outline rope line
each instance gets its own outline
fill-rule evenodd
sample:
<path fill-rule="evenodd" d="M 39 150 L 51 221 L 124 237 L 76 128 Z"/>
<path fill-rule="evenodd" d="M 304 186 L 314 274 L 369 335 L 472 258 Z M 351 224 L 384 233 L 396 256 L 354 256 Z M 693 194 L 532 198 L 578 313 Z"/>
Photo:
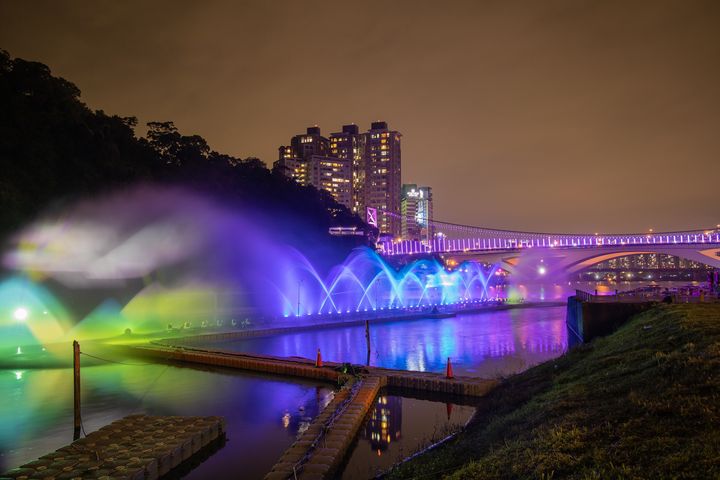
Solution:
<path fill-rule="evenodd" d="M 81 351 L 80 354 L 99 360 L 111 363 L 129 366 L 145 366 L 156 365 L 156 363 L 129 363 L 111 360 L 100 357 L 84 352 Z"/>
<path fill-rule="evenodd" d="M 130 412 L 130 414 L 134 414 L 144 403 L 145 400 L 149 393 L 159 380 L 169 369 L 172 365 L 171 363 L 167 363 L 160 373 L 149 383 L 148 387 L 140 398 L 138 403 Z M 79 354 L 105 362 L 129 366 L 148 366 L 161 365 L 161 363 L 129 363 L 111 360 L 80 351 Z M 82 405 L 81 403 L 80 412 L 80 426 L 83 437 L 87 437 L 87 434 L 85 430 L 82 412 Z M 98 451 L 91 449 L 84 449 L 87 451 L 95 454 L 97 460 L 100 460 L 100 456 Z M 163 360 L 168 361 L 172 358 L 168 357 Z M 73 448 L 78 448 L 78 446 L 73 443 Z"/>
<path fill-rule="evenodd" d="M 161 377 L 168 371 L 172 364 L 168 363 L 165 366 L 165 367 L 155 379 L 151 382 L 139 401 L 135 408 L 130 413 L 133 414 L 143 405 L 146 398 L 150 391 L 156 384 Z"/>

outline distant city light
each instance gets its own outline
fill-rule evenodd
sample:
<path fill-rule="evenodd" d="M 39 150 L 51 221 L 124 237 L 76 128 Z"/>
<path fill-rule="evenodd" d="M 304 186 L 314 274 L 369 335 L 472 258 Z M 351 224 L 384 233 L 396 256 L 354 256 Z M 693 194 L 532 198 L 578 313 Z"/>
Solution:
<path fill-rule="evenodd" d="M 23 307 L 19 307 L 14 311 L 13 316 L 16 320 L 21 322 L 26 320 L 29 314 L 28 310 Z"/>
<path fill-rule="evenodd" d="M 538 267 L 538 274 L 541 275 L 545 275 L 546 273 L 546 267 L 541 265 L 542 266 Z"/>

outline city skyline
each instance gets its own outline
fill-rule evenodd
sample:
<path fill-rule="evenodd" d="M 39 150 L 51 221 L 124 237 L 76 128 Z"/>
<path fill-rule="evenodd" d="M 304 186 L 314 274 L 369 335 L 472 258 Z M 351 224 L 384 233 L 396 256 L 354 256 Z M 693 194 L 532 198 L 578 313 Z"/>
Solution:
<path fill-rule="evenodd" d="M 337 202 L 347 207 L 361 218 L 368 218 L 368 222 L 379 229 L 380 233 L 397 237 L 401 236 L 401 222 L 397 217 L 401 209 L 401 133 L 388 127 L 387 121 L 371 122 L 369 129 L 361 133 L 358 124 L 343 125 L 341 131 L 332 133 L 326 138 L 319 126 L 307 127 L 305 132 L 293 136 L 289 145 L 278 146 L 278 158 L 273 164 L 273 170 L 305 186 L 310 185 L 329 192 Z M 368 209 L 372 209 L 376 214 L 371 222 Z"/>
<path fill-rule="evenodd" d="M 720 5 L 713 2 L 662 2 L 654 2 L 652 9 L 641 3 L 581 2 L 519 3 L 509 8 L 493 2 L 457 3 L 450 6 L 399 2 L 383 6 L 382 15 L 333 4 L 318 4 L 316 8 L 284 2 L 199 5 L 176 10 L 161 2 L 142 6 L 143 15 L 135 15 L 141 4 L 3 3 L 0 9 L 5 24 L 0 33 L 0 46 L 12 55 L 49 64 L 53 72 L 77 83 L 88 106 L 118 115 L 137 115 L 141 122 L 171 120 L 186 134 L 200 134 L 218 151 L 244 157 L 257 156 L 270 166 L 275 158 L 277 141 L 308 125 L 368 124 L 382 118 L 404 134 L 403 183 L 430 184 L 437 195 L 435 218 L 444 221 L 530 231 L 625 232 L 676 230 L 717 225 L 715 173 L 720 141 L 716 133 L 720 124 L 720 68 L 718 64 Z"/>

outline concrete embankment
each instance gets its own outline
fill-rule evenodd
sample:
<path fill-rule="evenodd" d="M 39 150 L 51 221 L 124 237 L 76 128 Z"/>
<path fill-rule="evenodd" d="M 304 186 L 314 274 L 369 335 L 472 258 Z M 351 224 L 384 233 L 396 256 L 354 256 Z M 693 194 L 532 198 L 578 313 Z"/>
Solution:
<path fill-rule="evenodd" d="M 599 336 L 609 335 L 635 315 L 651 308 L 658 302 L 645 300 L 616 302 L 606 301 L 594 301 L 580 298 L 576 296 L 568 297 L 566 321 L 568 327 L 580 341 L 587 342 Z"/>
<path fill-rule="evenodd" d="M 175 416 L 163 417 L 140 415 L 132 415 L 116 421 L 87 436 L 42 457 L 3 474 L 0 478 L 8 478 L 18 480 L 47 478 L 60 480 L 73 479 L 154 480 L 176 469 L 181 469 L 186 462 L 192 462 L 195 457 L 202 456 L 204 450 L 211 449 L 218 442 L 225 441 L 225 420 L 220 417 L 181 417 Z"/>

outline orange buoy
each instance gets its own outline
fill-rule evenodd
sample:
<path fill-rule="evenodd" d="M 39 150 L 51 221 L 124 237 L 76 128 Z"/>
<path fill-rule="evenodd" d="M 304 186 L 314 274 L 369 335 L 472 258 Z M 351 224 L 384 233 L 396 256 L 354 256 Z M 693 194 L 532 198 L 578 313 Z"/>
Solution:
<path fill-rule="evenodd" d="M 318 347 L 316 360 L 315 367 L 322 367 L 323 365 L 321 353 L 320 348 L 319 349 Z"/>
<path fill-rule="evenodd" d="M 446 376 L 448 379 L 452 379 L 454 378 L 452 366 L 451 362 L 450 357 L 448 357 L 447 362 Z"/>

